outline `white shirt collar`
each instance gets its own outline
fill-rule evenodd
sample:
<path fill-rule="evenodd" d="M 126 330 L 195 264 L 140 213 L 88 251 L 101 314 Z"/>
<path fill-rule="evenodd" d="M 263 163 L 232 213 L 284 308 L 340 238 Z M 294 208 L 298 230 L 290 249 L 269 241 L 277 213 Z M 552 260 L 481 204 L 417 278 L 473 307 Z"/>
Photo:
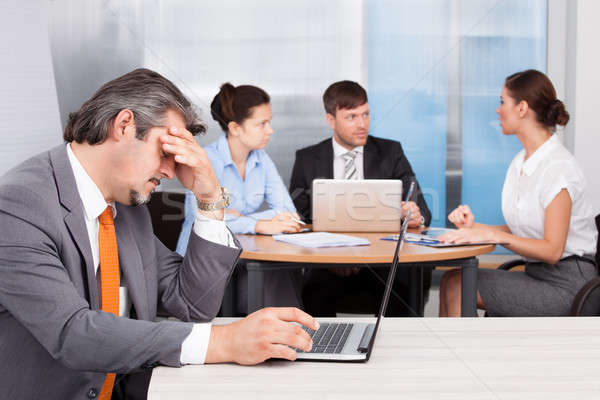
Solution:
<path fill-rule="evenodd" d="M 534 173 L 539 164 L 546 158 L 546 155 L 554 149 L 556 145 L 560 144 L 558 137 L 554 134 L 545 142 L 526 160 L 522 162 L 522 171 L 525 175 L 530 176 Z M 525 156 L 525 152 L 523 152 L 523 160 Z"/>
<path fill-rule="evenodd" d="M 99 188 L 87 173 L 73 152 L 69 143 L 67 146 L 67 152 L 69 161 L 74 174 L 77 189 L 83 205 L 86 219 L 91 220 L 97 219 L 104 211 L 109 204 L 111 206 L 113 213 L 113 218 L 116 218 L 117 212 L 114 202 L 108 203 L 107 204 Z"/>
<path fill-rule="evenodd" d="M 336 140 L 335 137 L 332 137 L 332 144 L 334 153 L 334 157 L 339 157 L 348 152 L 349 152 L 349 150 L 340 145 Z M 354 148 L 351 150 L 362 154 L 364 151 L 364 146 L 359 146 Z"/>

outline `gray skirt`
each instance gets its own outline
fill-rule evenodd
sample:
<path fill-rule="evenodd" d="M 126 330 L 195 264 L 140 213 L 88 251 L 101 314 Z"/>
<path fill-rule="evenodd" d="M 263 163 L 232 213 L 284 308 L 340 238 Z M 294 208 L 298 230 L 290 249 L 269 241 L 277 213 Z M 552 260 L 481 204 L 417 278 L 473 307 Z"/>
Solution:
<path fill-rule="evenodd" d="M 512 316 L 516 317 L 545 316 L 568 316 L 575 296 L 585 283 L 598 275 L 595 264 L 589 260 L 579 257 L 568 257 L 553 265 L 541 262 L 530 262 L 525 265 L 525 271 L 511 271 L 492 269 L 479 269 L 477 283 L 479 292 L 489 316 Z"/>

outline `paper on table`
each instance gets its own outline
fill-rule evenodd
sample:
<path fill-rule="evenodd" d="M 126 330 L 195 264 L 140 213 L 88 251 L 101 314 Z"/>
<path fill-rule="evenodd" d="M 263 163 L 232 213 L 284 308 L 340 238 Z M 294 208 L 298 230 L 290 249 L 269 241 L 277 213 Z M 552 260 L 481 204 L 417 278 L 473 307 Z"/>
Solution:
<path fill-rule="evenodd" d="M 406 233 L 405 242 L 414 244 L 440 248 L 481 245 L 487 245 L 491 244 L 498 245 L 505 245 L 508 243 L 500 242 L 493 242 L 487 241 L 481 242 L 459 243 L 461 244 L 453 243 L 444 243 L 437 240 L 437 236 L 447 232 L 452 231 L 452 229 L 442 228 L 432 228 L 434 229 L 424 230 L 420 233 Z M 388 240 L 397 241 L 399 234 L 387 236 L 382 238 L 382 240 Z"/>
<path fill-rule="evenodd" d="M 275 240 L 304 247 L 314 248 L 325 247 L 356 246 L 370 245 L 369 239 L 340 234 L 335 234 L 327 232 L 309 232 L 311 233 L 289 234 L 272 235 Z"/>

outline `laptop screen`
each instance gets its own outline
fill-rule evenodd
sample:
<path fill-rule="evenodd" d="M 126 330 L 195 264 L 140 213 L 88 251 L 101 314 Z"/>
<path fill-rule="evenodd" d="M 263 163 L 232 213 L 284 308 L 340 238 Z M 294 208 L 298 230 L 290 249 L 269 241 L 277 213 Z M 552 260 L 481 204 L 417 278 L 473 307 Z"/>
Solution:
<path fill-rule="evenodd" d="M 402 214 L 400 205 L 403 191 L 401 180 L 381 180 L 377 179 L 355 180 L 315 179 L 312 183 L 312 215 L 313 231 L 340 232 L 397 232 Z"/>

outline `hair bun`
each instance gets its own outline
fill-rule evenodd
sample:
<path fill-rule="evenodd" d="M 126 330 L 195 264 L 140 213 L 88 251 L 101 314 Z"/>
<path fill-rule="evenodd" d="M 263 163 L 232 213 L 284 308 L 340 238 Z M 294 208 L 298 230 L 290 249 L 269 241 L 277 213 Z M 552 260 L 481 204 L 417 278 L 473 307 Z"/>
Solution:
<path fill-rule="evenodd" d="M 558 99 L 553 99 L 547 107 L 544 114 L 544 122 L 551 126 L 558 125 L 564 126 L 568 123 L 569 119 L 569 114 L 566 110 L 563 102 Z"/>
<path fill-rule="evenodd" d="M 234 101 L 236 92 L 236 88 L 230 83 L 228 82 L 223 84 L 220 88 L 219 94 L 222 114 L 226 119 L 229 122 L 235 118 L 234 107 Z"/>
<path fill-rule="evenodd" d="M 233 102 L 235 97 L 235 88 L 230 82 L 222 84 L 219 91 L 211 103 L 211 114 L 213 118 L 221 127 L 226 132 L 228 123 L 234 120 Z"/>

